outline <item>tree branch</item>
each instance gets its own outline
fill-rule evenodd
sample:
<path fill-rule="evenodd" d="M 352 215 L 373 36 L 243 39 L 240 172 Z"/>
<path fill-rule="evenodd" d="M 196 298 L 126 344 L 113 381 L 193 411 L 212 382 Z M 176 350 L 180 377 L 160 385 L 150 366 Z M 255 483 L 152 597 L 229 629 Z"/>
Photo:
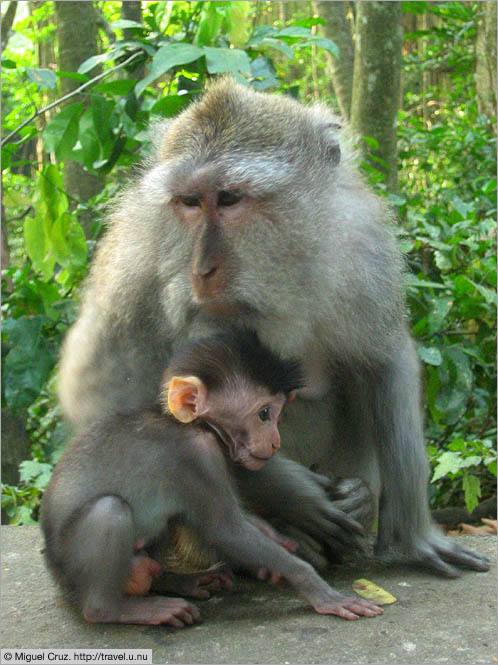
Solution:
<path fill-rule="evenodd" d="M 109 74 L 127 65 L 140 55 L 140 53 L 135 53 L 126 60 L 88 81 L 76 89 L 66 95 L 43 108 L 37 111 L 25 121 L 4 138 L 1 142 L 2 147 L 8 143 L 19 131 L 39 116 L 70 98 L 77 95 L 97 81 L 105 77 Z"/>

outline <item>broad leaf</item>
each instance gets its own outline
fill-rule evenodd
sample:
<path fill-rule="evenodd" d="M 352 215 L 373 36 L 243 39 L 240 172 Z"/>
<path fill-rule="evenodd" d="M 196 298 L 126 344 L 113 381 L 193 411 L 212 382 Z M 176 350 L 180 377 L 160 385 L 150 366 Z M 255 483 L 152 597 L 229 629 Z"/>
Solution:
<path fill-rule="evenodd" d="M 202 48 L 182 42 L 168 44 L 160 48 L 154 57 L 150 73 L 136 85 L 135 91 L 138 97 L 148 85 L 174 67 L 192 62 L 203 56 L 204 52 Z"/>
<path fill-rule="evenodd" d="M 78 120 L 83 111 L 83 103 L 77 102 L 66 107 L 60 111 L 58 115 L 49 122 L 42 134 L 45 150 L 48 152 L 54 152 L 58 161 L 63 161 L 69 157 L 78 137 Z"/>
<path fill-rule="evenodd" d="M 251 62 L 246 52 L 242 50 L 238 49 L 204 47 L 204 52 L 206 56 L 206 63 L 208 72 L 212 74 L 225 72 L 251 74 Z"/>

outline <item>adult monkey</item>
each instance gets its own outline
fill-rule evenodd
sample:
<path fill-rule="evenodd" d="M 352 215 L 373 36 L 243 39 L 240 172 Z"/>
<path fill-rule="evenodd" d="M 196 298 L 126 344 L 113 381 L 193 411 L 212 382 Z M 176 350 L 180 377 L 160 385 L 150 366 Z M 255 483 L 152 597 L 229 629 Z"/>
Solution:
<path fill-rule="evenodd" d="M 285 452 L 306 466 L 314 463 L 344 476 L 361 476 L 380 499 L 377 551 L 382 554 L 392 545 L 399 545 L 404 555 L 445 575 L 456 576 L 458 567 L 488 570 L 487 560 L 439 534 L 431 522 L 426 496 L 427 464 L 423 441 L 418 362 L 406 325 L 402 292 L 402 262 L 394 241 L 385 204 L 365 186 L 349 156 L 340 153 L 335 119 L 320 105 L 306 108 L 290 98 L 257 93 L 223 78 L 211 86 L 205 96 L 157 133 L 155 158 L 138 182 L 127 190 L 113 213 L 110 229 L 100 246 L 89 279 L 79 319 L 66 339 L 60 374 L 60 397 L 67 417 L 80 426 L 111 412 L 146 407 L 157 399 L 161 373 L 176 342 L 221 328 L 227 320 L 255 328 L 263 341 L 282 356 L 300 357 L 307 373 L 307 387 L 287 410 L 281 428 Z M 317 480 L 303 468 L 277 456 L 258 473 L 240 472 L 241 491 L 260 505 L 271 507 L 288 522 L 319 537 Z"/>

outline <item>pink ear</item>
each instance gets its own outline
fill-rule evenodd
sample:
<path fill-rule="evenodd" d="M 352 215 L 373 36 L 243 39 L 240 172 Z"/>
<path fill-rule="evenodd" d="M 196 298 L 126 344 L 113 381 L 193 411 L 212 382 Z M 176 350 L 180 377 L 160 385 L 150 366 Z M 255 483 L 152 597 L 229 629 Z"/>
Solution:
<path fill-rule="evenodd" d="M 180 422 L 187 423 L 191 422 L 205 411 L 207 398 L 207 392 L 205 386 L 199 378 L 194 376 L 188 377 L 174 377 L 170 380 L 168 388 L 168 406 L 171 413 Z"/>

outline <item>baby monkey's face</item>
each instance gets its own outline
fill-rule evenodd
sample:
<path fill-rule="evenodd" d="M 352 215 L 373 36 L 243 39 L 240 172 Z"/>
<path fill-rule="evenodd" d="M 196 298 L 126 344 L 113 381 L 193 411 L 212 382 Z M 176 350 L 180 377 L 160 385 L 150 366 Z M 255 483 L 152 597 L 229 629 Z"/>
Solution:
<path fill-rule="evenodd" d="M 278 427 L 280 416 L 287 399 L 283 393 L 272 395 L 262 387 L 256 386 L 246 386 L 232 391 L 227 389 L 215 392 L 211 395 L 209 412 L 203 418 L 216 432 L 227 448 L 232 460 L 250 470 L 259 470 L 276 453 L 280 446 L 280 437 Z"/>
<path fill-rule="evenodd" d="M 167 410 L 176 418 L 182 422 L 202 421 L 209 425 L 216 433 L 226 447 L 232 460 L 250 470 L 259 470 L 276 453 L 280 446 L 280 437 L 278 429 L 279 418 L 288 397 L 282 393 L 272 394 L 265 388 L 247 381 L 226 381 L 222 387 L 209 391 L 201 380 L 195 376 L 181 377 L 175 376 L 169 380 L 167 387 Z"/>

